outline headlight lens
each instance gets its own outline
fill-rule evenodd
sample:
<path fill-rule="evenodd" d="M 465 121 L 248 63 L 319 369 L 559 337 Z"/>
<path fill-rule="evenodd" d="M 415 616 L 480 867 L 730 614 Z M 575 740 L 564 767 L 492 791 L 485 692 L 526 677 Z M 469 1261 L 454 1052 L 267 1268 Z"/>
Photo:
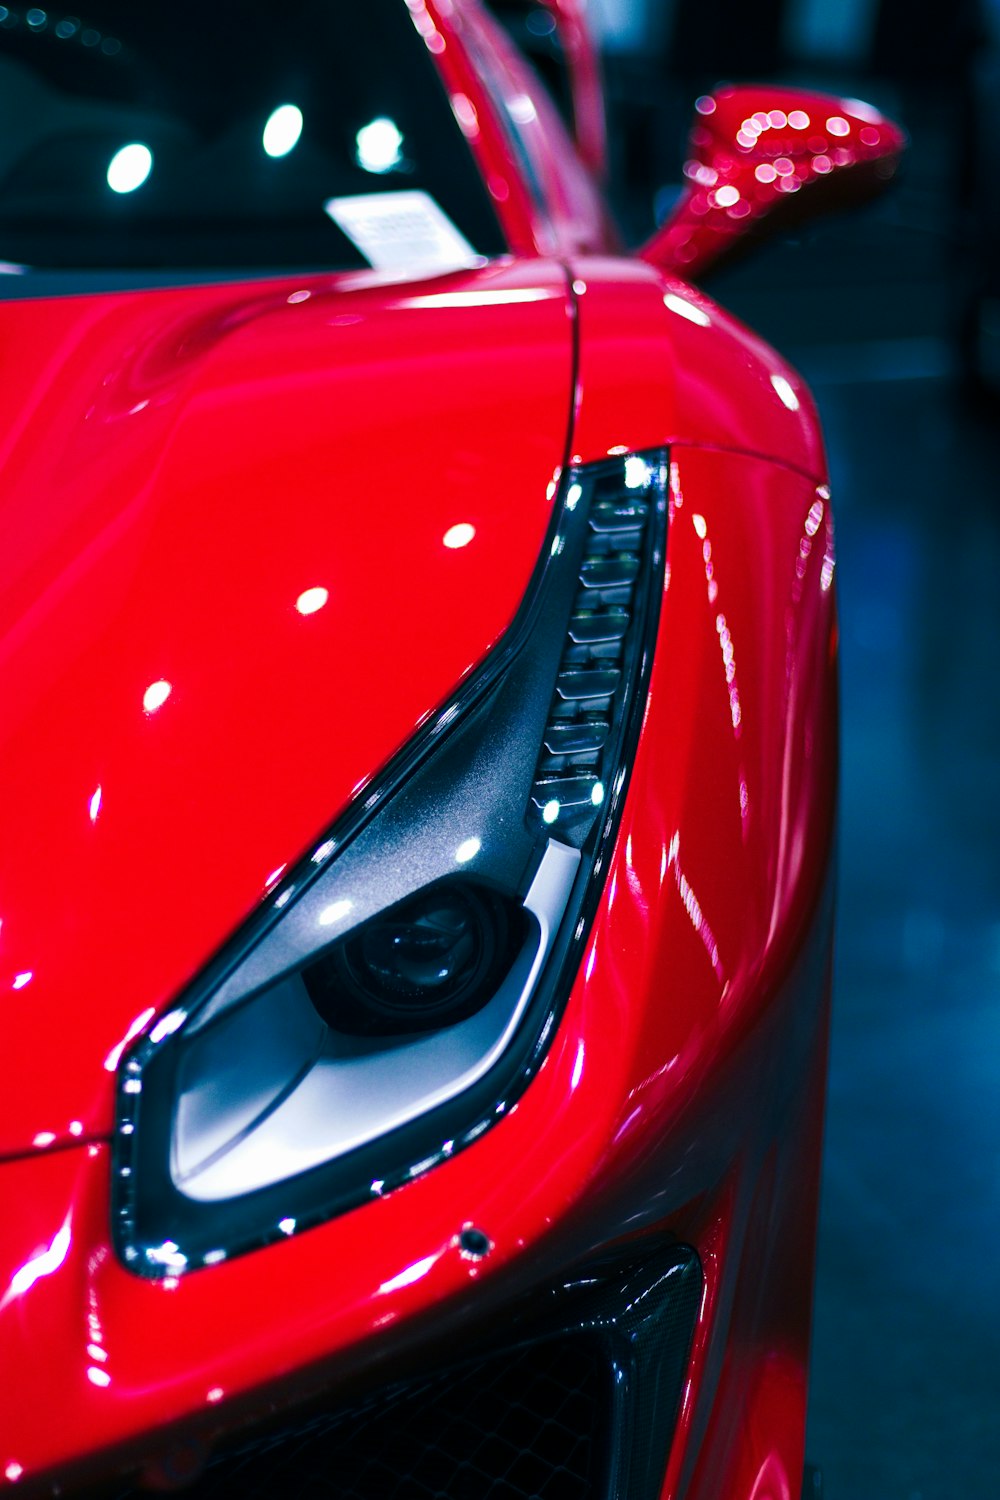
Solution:
<path fill-rule="evenodd" d="M 428 888 L 372 918 L 327 951 L 303 972 L 306 989 L 320 1017 L 332 1030 L 347 1035 L 407 1035 L 454 1025 L 478 1012 L 497 991 L 523 942 L 524 925 L 518 904 L 470 883 L 445 882 Z"/>
<path fill-rule="evenodd" d="M 564 481 L 545 557 L 515 623 L 483 667 L 316 848 L 182 999 L 127 1053 L 120 1070 L 114 1205 L 116 1242 L 125 1262 L 146 1275 L 175 1274 L 308 1226 L 416 1175 L 477 1137 L 506 1110 L 536 1069 L 567 995 L 600 890 L 641 719 L 662 585 L 666 524 L 667 459 L 660 451 L 628 455 L 569 472 Z"/>

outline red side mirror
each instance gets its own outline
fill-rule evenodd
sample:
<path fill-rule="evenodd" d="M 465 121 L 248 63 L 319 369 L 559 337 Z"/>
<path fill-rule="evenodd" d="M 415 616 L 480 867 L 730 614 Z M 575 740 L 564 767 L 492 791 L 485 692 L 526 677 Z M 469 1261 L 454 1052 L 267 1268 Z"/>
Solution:
<path fill-rule="evenodd" d="M 895 174 L 907 136 L 897 125 L 864 102 L 771 85 L 727 87 L 697 101 L 697 114 L 690 138 L 690 158 L 685 164 L 686 189 L 670 216 L 639 254 L 664 270 L 692 279 L 764 235 L 835 208 L 861 201 L 879 192 Z"/>

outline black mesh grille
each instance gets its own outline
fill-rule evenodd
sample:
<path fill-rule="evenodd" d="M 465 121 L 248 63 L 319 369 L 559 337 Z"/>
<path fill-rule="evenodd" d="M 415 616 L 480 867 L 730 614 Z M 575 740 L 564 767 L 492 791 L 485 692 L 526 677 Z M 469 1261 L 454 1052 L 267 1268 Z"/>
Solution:
<path fill-rule="evenodd" d="M 595 1493 L 596 1469 L 607 1447 L 601 1425 L 606 1421 L 605 1368 L 599 1352 L 580 1339 L 562 1338 L 458 1368 L 442 1375 L 384 1391 L 366 1403 L 302 1421 L 241 1446 L 237 1441 L 212 1461 L 200 1481 L 182 1491 L 189 1500 L 267 1500 L 291 1496 L 299 1500 L 436 1500 L 440 1496 L 453 1500 L 583 1500 Z M 139 1493 L 128 1489 L 120 1500 Z"/>
<path fill-rule="evenodd" d="M 181 1491 L 190 1500 L 386 1500 L 601 1500 L 621 1495 L 650 1500 L 659 1494 L 701 1294 L 701 1269 L 696 1253 L 682 1246 L 665 1246 L 635 1262 L 600 1262 L 511 1308 L 502 1329 L 494 1328 L 489 1352 L 382 1388 L 349 1405 L 299 1411 L 228 1439 L 214 1450 L 199 1478 Z M 160 1488 L 188 1477 L 208 1455 L 198 1439 L 179 1438 L 173 1450 L 162 1454 L 146 1475 Z M 140 1500 L 146 1492 L 129 1485 L 99 1491 L 104 1500 Z"/>

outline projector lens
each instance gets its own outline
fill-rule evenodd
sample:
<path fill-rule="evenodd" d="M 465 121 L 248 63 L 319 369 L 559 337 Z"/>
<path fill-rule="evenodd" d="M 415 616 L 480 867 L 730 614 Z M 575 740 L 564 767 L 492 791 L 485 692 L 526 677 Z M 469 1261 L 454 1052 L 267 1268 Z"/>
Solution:
<path fill-rule="evenodd" d="M 403 1034 L 449 1026 L 474 1014 L 494 995 L 524 938 L 523 916 L 517 906 L 484 889 L 466 883 L 448 882 L 429 888 L 366 923 L 330 949 L 304 972 L 309 995 L 323 1020 L 335 1030 L 351 1034 Z"/>

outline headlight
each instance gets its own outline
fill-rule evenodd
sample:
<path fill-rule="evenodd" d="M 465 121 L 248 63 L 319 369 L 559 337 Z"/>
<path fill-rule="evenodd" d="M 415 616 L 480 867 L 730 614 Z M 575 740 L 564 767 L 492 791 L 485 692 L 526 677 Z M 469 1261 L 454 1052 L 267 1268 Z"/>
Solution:
<path fill-rule="evenodd" d="M 417 1175 L 470 1142 L 502 1116 L 535 1071 L 568 993 L 600 890 L 642 715 L 662 582 L 666 524 L 667 455 L 661 451 L 621 457 L 570 472 L 564 481 L 545 556 L 516 621 L 481 669 L 318 845 L 189 991 L 125 1056 L 119 1075 L 113 1206 L 117 1249 L 136 1271 L 156 1276 L 215 1261 L 313 1224 Z"/>

